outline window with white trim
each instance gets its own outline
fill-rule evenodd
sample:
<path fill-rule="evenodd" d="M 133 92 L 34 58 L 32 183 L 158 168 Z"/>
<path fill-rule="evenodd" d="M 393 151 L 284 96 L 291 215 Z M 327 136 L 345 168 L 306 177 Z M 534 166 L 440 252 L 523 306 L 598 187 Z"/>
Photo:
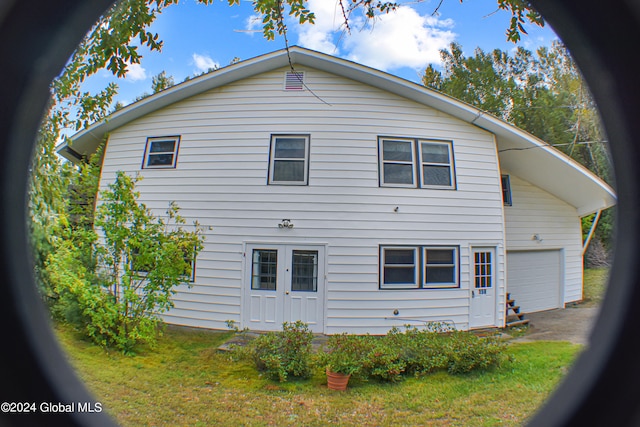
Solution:
<path fill-rule="evenodd" d="M 152 137 L 147 139 L 143 164 L 143 168 L 175 168 L 177 163 L 177 159 L 180 140 L 180 136 L 171 136 L 167 137 Z"/>
<path fill-rule="evenodd" d="M 421 289 L 444 288 L 457 288 L 459 284 L 459 251 L 457 246 L 383 246 L 380 250 L 380 289 Z"/>
<path fill-rule="evenodd" d="M 308 181 L 309 155 L 309 143 L 310 139 L 308 135 L 272 135 L 271 139 L 269 173 L 268 184 L 296 185 L 307 185 Z"/>
<path fill-rule="evenodd" d="M 414 141 L 409 139 L 391 138 L 385 138 L 380 140 L 379 145 L 379 152 L 381 173 L 381 185 L 390 186 L 402 186 L 415 187 L 415 153 L 414 155 L 415 146 Z"/>
<path fill-rule="evenodd" d="M 418 253 L 417 248 L 411 247 L 383 247 L 381 250 L 381 287 L 386 289 L 401 288 L 418 288 L 418 280 L 417 257 Z"/>
<path fill-rule="evenodd" d="M 458 287 L 458 264 L 457 247 L 423 247 L 423 264 L 424 268 L 423 275 L 423 287 L 427 288 L 442 287 Z"/>
<path fill-rule="evenodd" d="M 381 186 L 420 188 L 455 189 L 455 171 L 453 157 L 453 143 L 449 141 L 441 141 L 405 138 L 381 137 L 379 141 L 379 169 Z"/>
<path fill-rule="evenodd" d="M 452 142 L 428 141 L 418 140 L 419 148 L 421 170 L 420 173 L 422 187 L 454 188 L 455 184 L 455 179 L 453 171 L 453 161 Z"/>

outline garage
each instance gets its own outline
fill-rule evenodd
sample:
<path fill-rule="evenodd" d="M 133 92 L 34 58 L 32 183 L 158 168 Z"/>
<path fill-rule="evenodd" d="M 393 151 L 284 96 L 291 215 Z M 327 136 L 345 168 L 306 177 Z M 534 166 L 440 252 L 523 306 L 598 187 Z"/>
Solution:
<path fill-rule="evenodd" d="M 507 251 L 507 291 L 524 313 L 540 311 L 562 307 L 562 250 L 538 250 L 536 251 Z"/>

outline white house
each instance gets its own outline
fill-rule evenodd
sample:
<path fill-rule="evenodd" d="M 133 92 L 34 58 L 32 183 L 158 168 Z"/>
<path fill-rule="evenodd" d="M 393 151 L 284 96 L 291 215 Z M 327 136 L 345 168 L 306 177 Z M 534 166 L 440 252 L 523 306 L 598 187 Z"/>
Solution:
<path fill-rule="evenodd" d="M 208 227 L 205 246 L 195 262 L 195 276 L 191 287 L 182 286 L 174 297 L 175 307 L 164 316 L 168 323 L 208 328 L 226 328 L 226 320 L 254 330 L 279 330 L 284 321 L 304 320 L 316 332 L 385 333 L 390 327 L 442 320 L 462 329 L 505 326 L 507 291 L 526 312 L 557 308 L 582 298 L 582 240 L 580 218 L 615 204 L 615 192 L 586 169 L 532 135 L 455 99 L 368 67 L 295 46 L 235 64 L 178 85 L 126 107 L 75 135 L 72 144 L 59 147 L 61 155 L 76 162 L 94 151 L 99 142 L 107 138 L 100 186 L 105 189 L 119 170 L 144 176 L 138 187 L 143 202 L 160 214 L 170 201 L 177 201 L 183 215 Z"/>

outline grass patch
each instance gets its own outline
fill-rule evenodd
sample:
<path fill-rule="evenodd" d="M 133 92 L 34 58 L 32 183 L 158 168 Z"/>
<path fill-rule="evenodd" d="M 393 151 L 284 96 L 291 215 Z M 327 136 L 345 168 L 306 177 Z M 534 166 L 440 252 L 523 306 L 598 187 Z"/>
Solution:
<path fill-rule="evenodd" d="M 583 304 L 586 306 L 594 306 L 599 305 L 604 297 L 606 290 L 609 274 L 609 268 L 591 268 L 584 270 Z"/>
<path fill-rule="evenodd" d="M 265 378 L 248 362 L 231 362 L 228 354 L 215 350 L 231 334 L 169 327 L 164 336 L 159 339 L 157 349 L 132 356 L 107 351 L 83 340 L 68 326 L 58 325 L 55 332 L 79 375 L 110 414 L 123 426 L 188 426 L 287 425 L 323 426 L 334 424 L 343 426 L 400 425 L 469 426 L 520 425 L 533 414 L 565 374 L 581 347 L 564 342 L 512 343 L 506 349 L 512 360 L 492 370 L 465 375 L 452 375 L 440 372 L 420 378 L 412 378 L 393 384 L 372 381 L 351 382 L 347 392 L 335 392 L 327 389 L 323 372 L 314 372 L 310 379 L 280 383 Z"/>

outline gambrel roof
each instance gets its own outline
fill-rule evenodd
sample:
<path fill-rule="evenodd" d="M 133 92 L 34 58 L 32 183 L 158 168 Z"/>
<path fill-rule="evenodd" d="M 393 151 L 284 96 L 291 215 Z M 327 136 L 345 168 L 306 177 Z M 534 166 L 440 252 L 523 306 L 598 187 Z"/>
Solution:
<path fill-rule="evenodd" d="M 74 135 L 70 144 L 63 144 L 57 149 L 61 155 L 73 162 L 77 162 L 93 153 L 108 133 L 138 118 L 190 97 L 227 84 L 284 67 L 306 66 L 350 79 L 403 97 L 443 112 L 494 134 L 502 168 L 539 187 L 575 207 L 579 215 L 583 216 L 614 205 L 616 201 L 615 191 L 584 167 L 538 138 L 500 119 L 456 99 L 406 80 L 369 67 L 314 51 L 294 46 L 237 63 L 177 85 L 128 106 L 95 123 Z"/>

